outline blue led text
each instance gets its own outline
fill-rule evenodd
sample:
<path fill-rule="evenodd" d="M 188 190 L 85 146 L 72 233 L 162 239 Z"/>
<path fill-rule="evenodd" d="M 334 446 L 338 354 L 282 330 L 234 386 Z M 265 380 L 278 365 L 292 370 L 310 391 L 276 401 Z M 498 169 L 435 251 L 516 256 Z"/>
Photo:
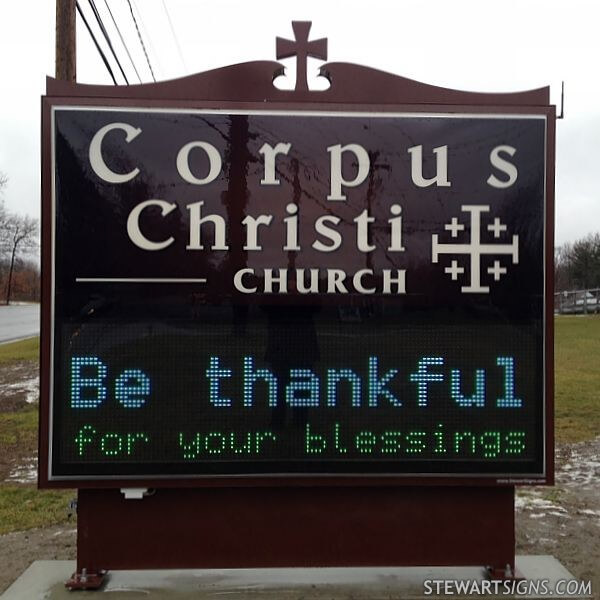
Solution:
<path fill-rule="evenodd" d="M 87 409 L 99 407 L 108 397 L 108 388 L 107 384 L 108 370 L 107 366 L 96 356 L 77 356 L 71 358 L 70 380 L 70 404 L 73 409 Z M 146 403 L 151 391 L 151 383 L 149 378 L 141 369 L 126 369 L 119 374 L 114 383 L 114 397 L 124 408 L 140 408 Z"/>
<path fill-rule="evenodd" d="M 497 365 L 503 367 L 505 371 L 504 390 L 504 397 L 497 399 L 496 406 L 500 408 L 520 408 L 522 405 L 522 399 L 515 397 L 515 378 L 514 357 L 497 357 Z"/>
<path fill-rule="evenodd" d="M 481 369 L 475 370 L 475 389 L 473 395 L 469 397 L 465 396 L 461 390 L 461 372 L 457 369 L 451 369 L 450 378 L 451 397 L 461 407 L 485 407 L 485 371 Z"/>
<path fill-rule="evenodd" d="M 441 357 L 424 357 L 419 360 L 416 372 L 410 375 L 410 380 L 418 385 L 417 386 L 418 406 L 426 407 L 428 403 L 428 384 L 434 382 L 442 382 L 445 376 L 441 373 L 427 371 L 429 366 L 442 366 L 445 360 Z"/>
<path fill-rule="evenodd" d="M 368 356 L 363 372 L 348 368 L 327 368 L 323 374 L 309 368 L 290 368 L 286 376 L 263 366 L 252 356 L 243 356 L 241 372 L 222 364 L 220 357 L 211 355 L 205 374 L 208 381 L 209 401 L 214 407 L 231 408 L 238 402 L 248 409 L 258 405 L 274 408 L 281 402 L 297 408 L 339 407 L 341 403 L 352 408 L 390 406 L 399 408 L 408 402 L 412 403 L 416 400 L 417 406 L 425 408 L 429 406 L 432 398 L 444 399 L 463 409 L 478 409 L 487 406 L 487 374 L 496 390 L 499 383 L 503 388 L 502 397 L 496 398 L 495 408 L 522 408 L 522 399 L 515 396 L 515 357 L 495 357 L 492 368 L 459 369 L 450 367 L 443 356 L 425 356 L 418 359 L 416 367 L 402 377 L 398 368 L 382 367 L 378 356 Z M 224 392 L 235 393 L 240 378 L 242 386 L 242 396 L 235 399 Z M 416 388 L 406 385 L 406 381 L 416 384 Z M 402 398 L 398 393 L 400 389 L 405 389 Z M 406 390 L 414 390 L 408 398 Z M 130 396 L 135 397 L 132 390 Z"/>

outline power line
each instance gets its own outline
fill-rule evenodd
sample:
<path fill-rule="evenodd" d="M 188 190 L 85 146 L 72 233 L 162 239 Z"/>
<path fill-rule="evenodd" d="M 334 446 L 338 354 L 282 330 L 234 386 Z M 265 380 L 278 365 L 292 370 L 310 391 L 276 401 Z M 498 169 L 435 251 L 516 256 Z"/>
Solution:
<path fill-rule="evenodd" d="M 187 66 L 177 37 L 175 33 L 174 27 L 168 10 L 166 5 L 165 0 L 162 0 L 162 4 L 168 20 L 170 27 L 177 49 L 185 71 L 187 72 Z"/>
<path fill-rule="evenodd" d="M 132 66 L 140 83 L 142 83 L 142 80 L 138 72 L 135 64 L 132 58 L 128 48 L 121 33 L 120 29 L 117 24 L 109 5 L 108 0 L 104 0 L 104 2 L 112 20 L 115 28 L 121 40 L 123 46 L 128 56 Z"/>
<path fill-rule="evenodd" d="M 87 0 L 90 6 L 98 24 L 101 32 L 102 33 L 113 56 L 118 66 L 127 86 L 129 83 L 122 66 L 116 53 L 104 24 L 95 4 L 95 0 Z"/>
<path fill-rule="evenodd" d="M 127 0 L 130 10 L 137 32 L 144 54 L 149 68 L 154 82 L 156 82 L 156 80 L 149 58 L 137 21 L 131 4 L 131 0 Z"/>
<path fill-rule="evenodd" d="M 129 85 L 129 82 L 119 58 L 115 50 L 108 32 L 105 26 L 102 18 L 98 10 L 96 5 L 95 0 L 87 0 L 90 6 L 102 33 L 113 56 L 119 68 L 124 79 L 126 84 Z"/>
<path fill-rule="evenodd" d="M 76 5 L 77 11 L 82 19 L 105 65 L 114 83 L 114 85 L 118 85 L 116 79 L 108 61 L 95 36 L 81 8 L 78 0 L 76 0 Z"/>
<path fill-rule="evenodd" d="M 160 72 L 164 70 L 161 64 L 160 54 L 154 45 L 150 30 L 146 25 L 144 21 L 144 14 L 138 6 L 136 0 L 131 0 L 132 5 L 137 16 L 141 31 L 147 46 L 149 56 L 152 56 L 153 65 L 158 75 L 156 76 L 160 77 Z M 149 5 L 148 4 L 147 0 L 146 1 L 145 6 Z"/>

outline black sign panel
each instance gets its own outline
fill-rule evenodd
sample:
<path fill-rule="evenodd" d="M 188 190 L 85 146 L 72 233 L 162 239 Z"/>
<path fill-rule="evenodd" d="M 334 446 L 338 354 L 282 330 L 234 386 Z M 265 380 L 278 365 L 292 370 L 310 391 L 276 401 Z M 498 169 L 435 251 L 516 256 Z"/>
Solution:
<path fill-rule="evenodd" d="M 216 475 L 299 474 L 538 476 L 544 475 L 544 293 L 546 117 L 537 115 L 247 111 L 54 107 L 52 111 L 53 207 L 53 275 L 50 479 L 195 477 Z"/>

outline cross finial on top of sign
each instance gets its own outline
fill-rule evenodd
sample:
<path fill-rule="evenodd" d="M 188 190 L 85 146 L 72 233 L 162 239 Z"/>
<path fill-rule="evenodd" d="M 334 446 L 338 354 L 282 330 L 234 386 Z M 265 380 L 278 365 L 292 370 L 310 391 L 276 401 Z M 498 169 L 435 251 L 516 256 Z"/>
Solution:
<path fill-rule="evenodd" d="M 293 21 L 292 26 L 296 40 L 290 40 L 278 37 L 276 39 L 276 59 L 288 58 L 295 55 L 297 58 L 296 91 L 308 91 L 307 72 L 307 57 L 310 56 L 323 60 L 327 60 L 327 38 L 310 41 L 308 39 L 312 22 L 308 21 Z"/>

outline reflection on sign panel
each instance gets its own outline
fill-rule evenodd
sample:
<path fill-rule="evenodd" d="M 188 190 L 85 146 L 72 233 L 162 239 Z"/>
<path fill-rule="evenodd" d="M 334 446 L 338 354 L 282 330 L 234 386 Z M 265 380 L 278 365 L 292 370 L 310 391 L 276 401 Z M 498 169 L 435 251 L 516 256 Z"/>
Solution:
<path fill-rule="evenodd" d="M 51 388 L 50 479 L 61 479 L 303 474 L 537 476 L 544 475 L 544 268 L 546 117 L 490 114 L 349 113 L 53 107 L 52 112 L 53 208 L 53 378 Z"/>

